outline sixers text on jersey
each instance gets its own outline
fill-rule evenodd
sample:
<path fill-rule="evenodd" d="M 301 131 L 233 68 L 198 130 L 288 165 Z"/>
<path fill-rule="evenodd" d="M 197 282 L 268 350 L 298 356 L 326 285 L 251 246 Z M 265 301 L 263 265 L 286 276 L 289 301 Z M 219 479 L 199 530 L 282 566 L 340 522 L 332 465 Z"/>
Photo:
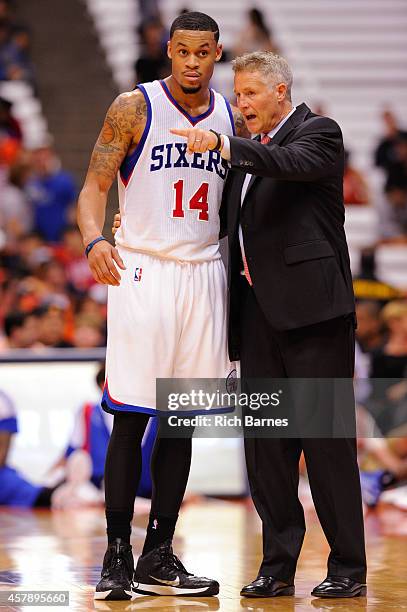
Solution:
<path fill-rule="evenodd" d="M 225 179 L 228 171 L 223 167 L 220 153 L 217 151 L 209 151 L 205 154 L 201 153 L 194 153 L 189 162 L 187 155 L 187 143 L 172 143 L 162 144 L 154 146 L 151 152 L 151 159 L 154 163 L 151 164 L 150 171 L 157 171 L 162 169 L 177 168 L 191 168 L 201 170 L 205 170 L 209 172 L 216 172 L 219 177 Z"/>

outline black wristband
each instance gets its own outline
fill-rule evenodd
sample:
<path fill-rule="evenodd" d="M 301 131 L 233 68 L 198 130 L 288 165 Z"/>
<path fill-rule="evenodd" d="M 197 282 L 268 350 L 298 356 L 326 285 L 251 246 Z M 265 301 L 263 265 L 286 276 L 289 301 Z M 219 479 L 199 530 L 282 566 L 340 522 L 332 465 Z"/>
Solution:
<path fill-rule="evenodd" d="M 221 136 L 219 133 L 212 129 L 208 130 L 210 131 L 217 136 L 217 141 L 216 145 L 212 150 L 220 151 L 222 145 Z"/>
<path fill-rule="evenodd" d="M 89 254 L 89 253 L 95 245 L 96 244 L 101 241 L 108 240 L 103 236 L 99 236 L 88 244 L 85 250 L 85 254 L 87 258 Z"/>

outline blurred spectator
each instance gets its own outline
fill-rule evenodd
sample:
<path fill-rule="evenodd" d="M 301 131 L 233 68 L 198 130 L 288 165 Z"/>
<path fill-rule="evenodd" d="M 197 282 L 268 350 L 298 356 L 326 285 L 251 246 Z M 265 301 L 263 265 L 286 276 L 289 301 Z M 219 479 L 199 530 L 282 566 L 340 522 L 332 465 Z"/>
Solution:
<path fill-rule="evenodd" d="M 32 152 L 33 176 L 27 186 L 27 192 L 33 207 L 34 221 L 35 228 L 47 242 L 57 242 L 61 239 L 63 231 L 69 223 L 70 218 L 74 213 L 74 206 L 77 190 L 72 176 L 61 169 L 59 160 L 51 147 L 45 146 Z"/>
<path fill-rule="evenodd" d="M 265 51 L 271 51 L 278 54 L 278 49 L 272 38 L 272 34 L 270 29 L 266 24 L 263 13 L 258 9 L 254 7 L 247 12 L 247 22 L 241 32 L 237 36 L 238 43 L 233 50 L 233 54 L 236 56 L 260 50 Z"/>
<path fill-rule="evenodd" d="M 52 250 L 45 242 L 43 238 L 37 232 L 31 232 L 20 239 L 18 246 L 18 255 L 20 260 L 19 264 L 24 271 L 26 275 L 39 264 L 50 260 L 52 256 Z"/>
<path fill-rule="evenodd" d="M 383 112 L 382 117 L 384 124 L 384 134 L 375 151 L 375 164 L 386 172 L 392 164 L 398 161 L 398 158 L 396 148 L 396 142 L 400 136 L 406 136 L 407 132 L 403 130 L 399 127 L 395 116 L 390 109 L 385 109 Z"/>
<path fill-rule="evenodd" d="M 403 491 L 399 497 L 393 487 L 399 487 L 407 484 L 407 437 L 384 438 L 377 429 L 374 420 L 366 409 L 359 405 L 357 411 L 358 433 L 358 458 L 361 471 L 360 475 L 363 501 L 370 508 L 376 507 L 383 493 L 393 488 L 391 496 L 386 495 L 385 501 L 405 508 L 403 501 Z"/>
<path fill-rule="evenodd" d="M 31 168 L 26 159 L 22 158 L 11 167 L 8 178 L 0 188 L 0 227 L 6 232 L 7 240 L 11 242 L 32 231 L 33 224 L 31 208 L 24 190 L 25 185 L 30 175 Z"/>
<path fill-rule="evenodd" d="M 81 314 L 76 318 L 73 339 L 73 343 L 76 348 L 96 348 L 104 345 L 105 341 L 105 336 L 102 330 L 102 322 L 97 318 L 88 314 Z"/>
<path fill-rule="evenodd" d="M 28 348 L 32 348 L 40 345 L 38 341 L 39 340 L 38 317 L 35 312 L 30 312 L 26 313 L 22 312 L 14 312 L 7 315 L 5 319 L 4 326 L 7 341 L 4 348 L 17 349 Z"/>
<path fill-rule="evenodd" d="M 68 226 L 64 231 L 62 245 L 56 251 L 57 256 L 64 266 L 67 281 L 71 289 L 77 294 L 82 295 L 90 289 L 95 283 L 86 259 L 84 256 L 84 249 L 81 235 L 77 226 Z"/>
<path fill-rule="evenodd" d="M 7 20 L 0 20 L 0 80 L 19 80 L 24 78 L 24 73 L 19 65 L 16 48 L 12 36 L 12 30 L 10 22 Z"/>
<path fill-rule="evenodd" d="M 34 73 L 29 51 L 30 43 L 30 37 L 29 30 L 20 24 L 15 22 L 11 13 L 10 8 L 11 3 L 6 0 L 0 0 L 0 80 L 23 80 L 34 83 Z"/>
<path fill-rule="evenodd" d="M 368 301 L 359 301 L 356 305 L 357 324 L 356 335 L 357 341 L 363 352 L 370 353 L 375 350 L 381 349 L 385 341 L 385 335 L 384 324 L 380 315 L 381 307 L 378 302 Z"/>
<path fill-rule="evenodd" d="M 30 55 L 30 36 L 29 31 L 26 27 L 18 25 L 14 27 L 12 31 L 10 43 L 10 50 L 12 55 L 12 59 L 14 71 L 14 75 L 18 74 L 19 79 L 29 82 L 35 88 L 35 79 L 34 70 Z"/>
<path fill-rule="evenodd" d="M 386 134 L 376 151 L 376 164 L 384 169 L 386 175 L 384 197 L 376 203 L 379 217 L 380 239 L 385 242 L 402 243 L 407 242 L 407 132 L 400 129 L 397 125 L 394 115 L 389 111 L 385 111 L 383 115 L 386 126 Z"/>
<path fill-rule="evenodd" d="M 12 103 L 4 98 L 0 96 L 0 131 L 2 135 L 6 135 L 16 140 L 21 143 L 23 137 L 21 129 L 19 122 L 15 118 L 12 113 Z"/>
<path fill-rule="evenodd" d="M 395 300 L 386 304 L 381 313 L 381 317 L 388 330 L 388 338 L 384 346 L 375 353 L 372 364 L 371 376 L 379 378 L 402 378 L 406 376 L 407 372 L 407 300 Z"/>
<path fill-rule="evenodd" d="M 407 188 L 395 185 L 387 188 L 383 199 L 377 201 L 377 208 L 379 220 L 378 228 L 379 226 L 380 241 L 390 243 L 407 243 Z"/>
<path fill-rule="evenodd" d="M 0 0 L 0 20 L 5 21 L 3 20 L 7 21 L 9 18 L 10 9 L 9 4 L 9 0 Z"/>
<path fill-rule="evenodd" d="M 10 32 L 10 25 L 8 19 L 0 17 L 0 81 L 4 80 L 8 80 L 10 78 L 9 71 L 9 54 Z M 0 2 L 0 7 L 4 7 L 4 2 Z"/>
<path fill-rule="evenodd" d="M 388 337 L 383 347 L 372 353 L 372 358 L 370 375 L 372 380 L 372 393 L 367 406 L 384 434 L 407 422 L 407 390 L 406 386 L 407 364 L 407 300 L 396 300 L 387 304 L 383 309 L 381 315 L 388 331 Z"/>
<path fill-rule="evenodd" d="M 343 183 L 344 193 L 344 203 L 347 205 L 358 205 L 369 204 L 369 190 L 367 181 L 361 172 L 351 165 L 350 160 L 350 153 L 346 149 L 345 154 L 344 185 Z"/>
<path fill-rule="evenodd" d="M 386 338 L 384 325 L 380 315 L 381 309 L 380 303 L 375 301 L 358 301 L 356 304 L 356 311 L 357 323 L 355 343 L 355 370 L 354 379 L 355 396 L 358 404 L 363 403 L 370 396 L 371 386 L 368 380 L 371 366 L 372 353 L 383 346 Z"/>
<path fill-rule="evenodd" d="M 158 17 L 160 13 L 159 8 L 159 0 L 139 0 L 140 13 L 145 21 L 149 19 Z"/>
<path fill-rule="evenodd" d="M 362 205 L 370 203 L 370 192 L 367 179 L 362 172 L 352 165 L 350 151 L 346 149 L 345 154 L 344 180 L 343 185 L 344 201 L 345 205 Z M 318 115 L 327 116 L 328 112 L 324 104 L 320 101 L 313 103 L 313 112 Z"/>
<path fill-rule="evenodd" d="M 394 145 L 394 149 L 396 156 L 395 160 L 390 163 L 387 168 L 387 179 L 385 187 L 385 191 L 387 192 L 395 188 L 407 191 L 407 133 L 401 133 L 395 140 Z"/>
<path fill-rule="evenodd" d="M 52 259 L 45 262 L 38 267 L 37 273 L 37 277 L 41 279 L 47 286 L 47 294 L 64 296 L 66 294 L 67 282 L 64 267 L 59 261 Z"/>
<path fill-rule="evenodd" d="M 103 323 L 106 318 L 106 295 L 104 295 L 102 300 L 100 300 L 98 295 L 94 296 L 94 291 L 92 291 L 92 294 L 86 295 L 78 306 L 78 314 L 89 315 Z M 104 288 L 100 285 L 95 285 L 94 288 L 99 290 L 99 287 Z"/>
<path fill-rule="evenodd" d="M 401 292 L 387 283 L 377 278 L 376 271 L 375 248 L 365 248 L 361 250 L 360 259 L 360 273 L 353 279 L 353 284 L 356 300 L 365 300 L 379 302 L 382 306 L 390 300 L 399 298 L 404 296 Z"/>
<path fill-rule="evenodd" d="M 137 83 L 148 82 L 159 79 L 162 79 L 168 76 L 170 72 L 170 64 L 165 45 L 163 43 L 165 36 L 165 29 L 157 16 L 142 23 L 139 28 L 139 35 L 142 46 L 142 51 L 135 64 L 136 76 Z"/>
<path fill-rule="evenodd" d="M 55 348 L 72 348 L 72 343 L 66 340 L 66 322 L 65 313 L 63 309 L 53 304 L 40 310 L 39 329 L 39 338 L 44 346 Z"/>
<path fill-rule="evenodd" d="M 18 122 L 13 116 L 11 110 L 12 104 L 4 98 L 0 97 L 0 166 L 10 166 L 17 161 L 19 154 L 21 150 L 22 134 L 20 126 Z"/>

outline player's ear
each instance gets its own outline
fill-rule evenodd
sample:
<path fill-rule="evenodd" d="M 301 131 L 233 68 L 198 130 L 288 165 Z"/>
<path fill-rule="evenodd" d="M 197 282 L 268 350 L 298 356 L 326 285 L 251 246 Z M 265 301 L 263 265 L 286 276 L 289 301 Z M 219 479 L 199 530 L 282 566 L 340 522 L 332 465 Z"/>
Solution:
<path fill-rule="evenodd" d="M 170 58 L 168 59 L 172 59 L 172 52 L 171 45 L 171 41 L 170 39 L 167 43 L 167 56 Z"/>
<path fill-rule="evenodd" d="M 215 61 L 218 62 L 219 62 L 222 56 L 223 50 L 223 45 L 219 43 L 218 42 L 216 50 L 216 54 Z"/>

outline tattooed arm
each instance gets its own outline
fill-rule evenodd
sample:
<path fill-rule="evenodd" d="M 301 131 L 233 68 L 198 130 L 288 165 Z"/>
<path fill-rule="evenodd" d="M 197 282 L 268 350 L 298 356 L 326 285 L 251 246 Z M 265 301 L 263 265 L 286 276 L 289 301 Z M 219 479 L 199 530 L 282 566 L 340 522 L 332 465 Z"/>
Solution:
<path fill-rule="evenodd" d="M 250 133 L 247 128 L 245 124 L 243 116 L 237 107 L 232 105 L 231 107 L 234 121 L 236 136 L 250 138 Z"/>
<path fill-rule="evenodd" d="M 77 216 L 79 226 L 85 246 L 102 234 L 108 192 L 126 155 L 134 150 L 140 140 L 146 124 L 147 112 L 144 96 L 140 90 L 135 91 L 119 95 L 112 104 L 108 111 L 102 128 L 92 154 L 85 182 L 79 197 Z M 124 265 L 116 249 L 104 240 L 94 246 L 90 252 L 88 261 L 95 280 L 104 284 L 118 285 L 120 281 L 120 275 L 114 263 L 115 262 L 124 270 Z"/>

